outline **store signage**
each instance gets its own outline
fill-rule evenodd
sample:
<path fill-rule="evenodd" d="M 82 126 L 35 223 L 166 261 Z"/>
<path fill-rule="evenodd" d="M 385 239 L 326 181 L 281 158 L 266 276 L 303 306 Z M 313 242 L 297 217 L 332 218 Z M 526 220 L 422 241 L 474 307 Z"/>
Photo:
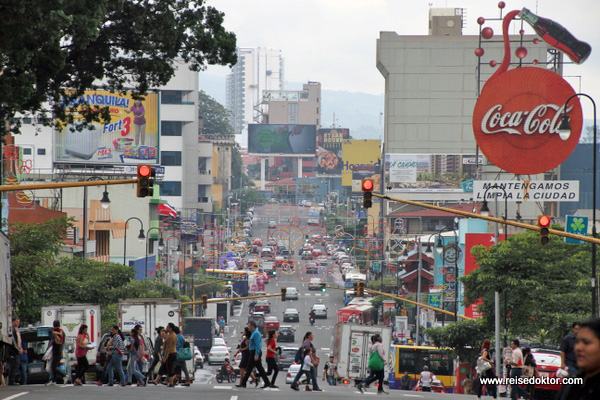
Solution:
<path fill-rule="evenodd" d="M 579 201 L 579 181 L 535 181 L 525 180 L 523 181 L 474 181 L 474 200 L 480 202 L 484 200 L 491 201 L 497 200 L 502 202 L 506 199 L 508 201 L 531 202 L 544 201 L 571 202 L 575 202 Z M 498 189 L 493 188 L 494 184 L 498 186 Z"/>

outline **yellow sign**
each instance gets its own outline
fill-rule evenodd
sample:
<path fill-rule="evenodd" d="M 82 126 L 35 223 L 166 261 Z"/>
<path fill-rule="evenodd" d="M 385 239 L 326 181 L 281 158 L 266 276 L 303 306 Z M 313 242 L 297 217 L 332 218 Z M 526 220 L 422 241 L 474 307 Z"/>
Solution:
<path fill-rule="evenodd" d="M 351 139 L 342 142 L 342 186 L 352 186 L 355 192 L 361 192 L 360 181 L 364 178 L 373 178 L 375 182 L 374 192 L 379 192 L 381 165 L 381 140 L 357 140 Z M 353 185 L 353 181 L 358 182 Z"/>

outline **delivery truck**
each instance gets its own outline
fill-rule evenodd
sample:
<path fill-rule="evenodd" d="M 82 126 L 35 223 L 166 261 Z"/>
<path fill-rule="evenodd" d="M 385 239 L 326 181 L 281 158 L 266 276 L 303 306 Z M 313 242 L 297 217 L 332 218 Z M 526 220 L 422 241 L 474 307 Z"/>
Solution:
<path fill-rule="evenodd" d="M 16 351 L 15 337 L 13 333 L 12 320 L 11 274 L 10 251 L 10 243 L 6 235 L 0 231 L 0 361 L 6 361 L 10 355 Z"/>
<path fill-rule="evenodd" d="M 81 324 L 88 325 L 89 342 L 98 344 L 102 336 L 101 327 L 101 310 L 99 304 L 71 304 L 69 305 L 55 305 L 43 306 L 41 310 L 41 323 L 45 326 L 52 326 L 54 320 L 58 320 L 66 335 L 65 344 L 65 349 L 70 352 L 75 352 L 76 340 Z M 97 346 L 88 352 L 87 356 L 90 368 L 94 369 L 97 357 Z"/>
<path fill-rule="evenodd" d="M 193 341 L 195 346 L 204 354 L 208 354 L 212 346 L 213 336 L 215 329 L 215 323 L 214 319 L 206 317 L 184 317 L 184 331 L 186 335 L 193 335 Z"/>
<path fill-rule="evenodd" d="M 338 364 L 338 372 L 341 377 L 358 382 L 364 379 L 369 375 L 368 362 L 370 354 L 371 342 L 372 335 L 380 334 L 383 340 L 382 344 L 389 359 L 390 347 L 392 343 L 392 327 L 381 325 L 366 325 L 344 322 L 335 324 L 334 334 L 332 338 L 332 344 L 333 354 Z M 387 366 L 385 375 L 387 376 Z"/>

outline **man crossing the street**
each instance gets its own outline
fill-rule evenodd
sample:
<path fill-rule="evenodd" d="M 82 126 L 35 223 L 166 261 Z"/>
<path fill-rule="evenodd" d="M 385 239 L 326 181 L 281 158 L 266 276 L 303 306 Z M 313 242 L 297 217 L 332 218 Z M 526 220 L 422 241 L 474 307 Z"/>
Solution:
<path fill-rule="evenodd" d="M 235 386 L 246 388 L 246 383 L 255 367 L 258 371 L 264 382 L 262 388 L 266 388 L 270 386 L 270 382 L 262 365 L 261 358 L 262 353 L 261 350 L 262 346 L 261 335 L 257 328 L 256 322 L 251 320 L 248 324 L 248 328 L 251 332 L 249 347 L 250 357 L 248 367 L 245 374 L 242 378 L 239 385 Z"/>

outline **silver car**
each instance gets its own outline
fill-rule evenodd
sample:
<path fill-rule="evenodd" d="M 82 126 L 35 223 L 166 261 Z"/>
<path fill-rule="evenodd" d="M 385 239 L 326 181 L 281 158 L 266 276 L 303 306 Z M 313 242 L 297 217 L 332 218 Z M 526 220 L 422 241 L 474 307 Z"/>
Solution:
<path fill-rule="evenodd" d="M 230 354 L 226 346 L 213 346 L 210 350 L 208 355 L 206 356 L 209 365 L 215 363 L 223 363 L 225 359 L 230 357 Z"/>
<path fill-rule="evenodd" d="M 298 294 L 299 296 L 298 290 L 294 287 L 287 287 L 286 290 L 286 300 L 298 300 Z"/>
<path fill-rule="evenodd" d="M 319 304 L 314 304 L 312 308 L 312 311 L 314 311 L 316 317 L 327 319 L 327 307 L 323 304 Z"/>

